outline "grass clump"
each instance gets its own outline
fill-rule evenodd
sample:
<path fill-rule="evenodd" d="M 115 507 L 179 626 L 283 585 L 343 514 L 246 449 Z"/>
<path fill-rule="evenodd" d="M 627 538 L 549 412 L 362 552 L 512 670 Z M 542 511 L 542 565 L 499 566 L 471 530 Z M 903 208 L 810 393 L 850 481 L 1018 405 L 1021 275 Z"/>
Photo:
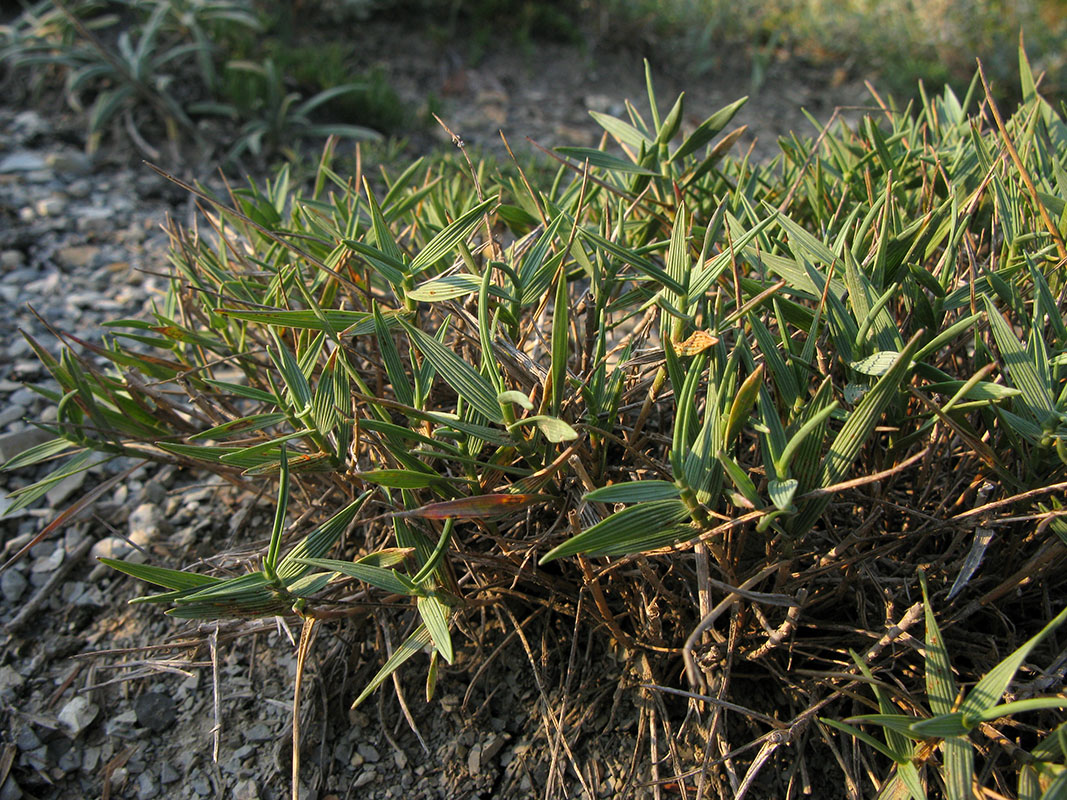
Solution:
<path fill-rule="evenodd" d="M 52 440 L 7 466 L 63 459 L 49 476 L 14 494 L 12 510 L 27 506 L 70 473 L 121 454 L 204 469 L 248 490 L 277 480 L 278 505 L 259 568 L 230 578 L 159 565 L 108 563 L 163 590 L 142 598 L 184 619 L 298 613 L 306 626 L 337 625 L 375 598 L 403 606 L 387 619 L 402 641 L 353 700 L 358 705 L 406 662 L 428 649 L 427 698 L 485 608 L 559 613 L 621 645 L 650 696 L 677 691 L 711 715 L 689 717 L 676 739 L 678 780 L 723 797 L 741 797 L 760 780 L 782 797 L 804 757 L 836 755 L 852 787 L 866 781 L 839 752 L 858 740 L 894 764 L 893 796 L 922 796 L 943 781 L 947 797 L 966 797 L 972 782 L 1036 799 L 1046 778 L 1065 769 L 1052 715 L 1060 699 L 997 707 L 1005 692 L 1028 693 L 1012 679 L 1038 640 L 993 669 L 988 635 L 1007 642 L 1051 634 L 1067 539 L 1059 505 L 1067 469 L 1067 329 L 1064 325 L 1067 123 L 1040 95 L 1022 54 L 1022 106 L 1003 118 L 977 76 L 962 99 L 949 89 L 902 113 L 887 105 L 855 128 L 833 123 L 814 140 L 791 136 L 770 165 L 729 156 L 740 99 L 689 130 L 682 96 L 661 116 L 650 76 L 648 113 L 629 103 L 625 119 L 593 114 L 606 133 L 601 148 L 557 148 L 558 171 L 544 183 L 463 158 L 416 162 L 397 174 L 339 176 L 327 147 L 312 186 L 301 192 L 283 169 L 273 181 L 199 199 L 209 210 L 203 231 L 173 227 L 171 292 L 150 321 L 118 320 L 103 346 L 72 338 L 58 359 L 29 339 L 60 387 L 38 389 L 57 403 Z M 881 716 L 851 714 L 859 681 L 876 683 Z M 959 682 L 978 682 L 956 710 L 947 653 L 966 653 Z M 1001 723 L 1013 712 L 1030 712 L 1033 726 L 1010 747 Z M 900 635 L 926 613 L 927 647 Z M 840 718 L 847 737 L 833 739 L 820 718 Z M 869 723 L 887 728 L 887 745 L 855 726 Z M 924 602 L 912 599 L 925 566 Z M 775 691 L 743 693 L 755 681 Z M 938 626 L 927 593 L 945 616 Z"/>

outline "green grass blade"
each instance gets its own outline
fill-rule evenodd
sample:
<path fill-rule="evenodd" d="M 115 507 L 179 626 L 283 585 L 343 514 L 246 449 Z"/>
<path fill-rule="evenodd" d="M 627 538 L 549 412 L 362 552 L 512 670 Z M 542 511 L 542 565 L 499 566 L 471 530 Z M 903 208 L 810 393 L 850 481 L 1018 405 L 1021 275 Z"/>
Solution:
<path fill-rule="evenodd" d="M 284 582 L 289 583 L 305 574 L 308 568 L 298 561 L 302 558 L 316 558 L 324 556 L 333 545 L 338 541 L 371 494 L 371 491 L 366 491 L 345 507 L 319 526 L 291 549 L 278 565 L 277 574 Z"/>
<path fill-rule="evenodd" d="M 921 586 L 923 595 L 926 632 L 925 636 L 926 680 L 927 695 L 931 710 L 936 715 L 946 715 L 952 713 L 954 703 L 957 693 L 956 684 L 953 675 L 949 655 L 929 601 L 925 573 L 920 573 Z"/>
<path fill-rule="evenodd" d="M 989 323 L 999 350 L 1013 382 L 1022 392 L 1023 407 L 1037 422 L 1043 429 L 1056 412 L 1048 385 L 1047 364 L 1036 366 L 1030 359 L 1023 344 L 1019 341 L 1008 322 L 995 307 L 988 295 L 983 295 Z M 1039 370 L 1043 370 L 1044 376 L 1039 374 Z"/>
<path fill-rule="evenodd" d="M 432 640 L 426 626 L 422 623 L 413 633 L 390 657 L 375 676 L 367 685 L 353 703 L 352 708 L 356 708 L 404 663 L 423 649 L 431 645 Z"/>
<path fill-rule="evenodd" d="M 390 593 L 404 595 L 411 595 L 414 591 L 413 585 L 396 571 L 358 562 L 341 561 L 336 559 L 310 558 L 294 558 L 294 562 L 352 577 Z"/>
<path fill-rule="evenodd" d="M 398 401 L 406 405 L 412 405 L 414 400 L 412 387 L 403 366 L 398 350 L 379 307 L 375 303 L 373 310 L 375 329 L 378 345 L 392 389 Z"/>
<path fill-rule="evenodd" d="M 459 396 L 485 417 L 491 421 L 499 424 L 503 422 L 503 416 L 496 398 L 498 391 L 472 367 L 439 342 L 435 337 L 426 334 L 406 322 L 401 323 L 427 360 L 431 362 L 439 375 Z"/>
<path fill-rule="evenodd" d="M 900 385 L 911 370 L 911 358 L 920 341 L 917 336 L 911 340 L 897 359 L 853 411 L 836 437 L 824 461 L 822 477 L 823 486 L 828 486 L 843 480 L 870 436 L 891 400 L 895 397 Z"/>
<path fill-rule="evenodd" d="M 414 258 L 408 268 L 408 275 L 417 275 L 454 251 L 480 221 L 482 217 L 497 201 L 498 197 L 492 197 L 478 204 L 441 230 Z"/>
<path fill-rule="evenodd" d="M 280 473 L 277 506 L 264 568 L 267 575 L 273 578 L 277 567 L 289 498 L 289 485 L 290 479 L 288 465 L 287 448 L 283 443 L 280 450 Z"/>
<path fill-rule="evenodd" d="M 616 484 L 596 489 L 586 494 L 583 499 L 592 502 L 615 503 L 636 503 L 654 500 L 673 499 L 681 496 L 678 487 L 673 483 L 661 480 L 644 480 Z"/>
<path fill-rule="evenodd" d="M 435 597 L 429 595 L 417 597 L 416 601 L 419 613 L 425 627 L 429 634 L 434 647 L 441 656 L 447 663 L 451 664 L 454 658 L 453 647 L 449 631 L 448 620 L 449 611 L 448 607 Z"/>
<path fill-rule="evenodd" d="M 144 564 L 140 564 L 108 558 L 100 557 L 100 562 L 116 570 L 136 578 L 171 590 L 180 591 L 199 588 L 219 582 L 219 578 Z"/>
<path fill-rule="evenodd" d="M 943 776 L 945 783 L 947 800 L 973 800 L 972 786 L 974 779 L 974 751 L 971 742 L 964 738 L 950 738 L 943 741 L 941 745 L 944 763 L 943 768 Z"/>
<path fill-rule="evenodd" d="M 988 672 L 971 690 L 961 705 L 960 709 L 968 720 L 982 719 L 999 701 L 1022 664 L 1034 647 L 1067 619 L 1067 606 L 1059 614 L 1032 637 Z"/>
<path fill-rule="evenodd" d="M 623 144 L 639 150 L 643 145 L 647 147 L 653 145 L 653 140 L 632 125 L 615 117 L 591 110 L 590 114 L 598 124 L 611 135 Z"/>
<path fill-rule="evenodd" d="M 555 147 L 555 151 L 564 156 L 575 159 L 583 165 L 586 161 L 593 167 L 613 172 L 654 176 L 659 174 L 628 160 L 596 149 L 583 147 Z"/>
<path fill-rule="evenodd" d="M 556 288 L 553 309 L 553 316 L 551 334 L 551 408 L 554 415 L 559 415 L 564 392 L 567 372 L 567 362 L 570 350 L 569 343 L 569 307 L 566 274 L 564 270 L 560 270 L 556 280 Z"/>
<path fill-rule="evenodd" d="M 554 548 L 541 558 L 540 563 L 544 564 L 556 559 L 581 553 L 589 556 L 630 554 L 640 552 L 692 534 L 692 529 L 677 524 L 689 517 L 689 512 L 685 503 L 676 499 L 666 499 L 643 503 L 628 507 L 612 515 Z"/>
<path fill-rule="evenodd" d="M 705 146 L 728 125 L 737 112 L 749 100 L 746 96 L 720 109 L 706 119 L 690 134 L 670 157 L 670 161 L 676 163 Z"/>

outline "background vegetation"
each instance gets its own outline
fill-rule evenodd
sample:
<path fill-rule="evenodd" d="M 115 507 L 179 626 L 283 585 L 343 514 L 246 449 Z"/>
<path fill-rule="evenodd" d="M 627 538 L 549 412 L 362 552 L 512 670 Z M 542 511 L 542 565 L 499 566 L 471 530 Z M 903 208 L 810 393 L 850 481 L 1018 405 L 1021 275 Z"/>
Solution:
<path fill-rule="evenodd" d="M 1058 0 L 941 0 L 937 2 L 784 0 L 769 2 L 706 0 L 588 0 L 578 3 L 549 0 L 309 0 L 299 3 L 260 3 L 249 0 L 47 0 L 32 4 L 0 31 L 0 60 L 10 75 L 27 74 L 31 81 L 5 81 L 13 97 L 27 89 L 37 98 L 59 87 L 69 107 L 85 111 L 91 150 L 108 131 L 130 139 L 145 155 L 175 164 L 194 155 L 225 160 L 297 158 L 302 140 L 333 134 L 364 140 L 402 134 L 430 118 L 403 106 L 381 71 L 360 69 L 352 40 L 337 32 L 381 19 L 424 31 L 429 43 L 461 43 L 468 61 L 503 43 L 524 49 L 535 62 L 537 42 L 573 43 L 594 58 L 598 49 L 624 49 L 694 81 L 723 69 L 747 69 L 756 92 L 772 69 L 786 63 L 830 83 L 865 76 L 902 101 L 916 96 L 919 80 L 932 90 L 946 83 L 963 92 L 980 57 L 998 99 L 1018 101 L 1014 44 L 1022 33 L 1045 95 L 1055 101 L 1067 81 L 1067 19 Z"/>

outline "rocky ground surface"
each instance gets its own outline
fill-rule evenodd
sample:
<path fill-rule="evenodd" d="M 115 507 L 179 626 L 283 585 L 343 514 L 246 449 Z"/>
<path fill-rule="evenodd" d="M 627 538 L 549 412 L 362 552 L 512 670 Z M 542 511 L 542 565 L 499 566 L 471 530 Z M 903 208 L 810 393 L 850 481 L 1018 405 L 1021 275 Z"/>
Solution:
<path fill-rule="evenodd" d="M 94 562 L 97 555 L 144 558 L 170 566 L 189 565 L 237 544 L 251 557 L 273 512 L 269 498 L 241 497 L 201 476 L 152 465 L 137 468 L 76 519 L 39 542 L 0 576 L 0 800 L 86 797 L 267 799 L 287 796 L 296 632 L 277 620 L 185 627 L 151 607 L 125 605 L 142 587 Z M 594 637 L 572 648 L 572 631 L 547 615 L 521 620 L 525 634 L 517 637 L 510 620 L 487 621 L 441 678 L 438 703 L 422 703 L 421 666 L 409 668 L 396 688 L 408 701 L 413 727 L 392 688 L 353 713 L 346 707 L 381 664 L 384 629 L 366 621 L 322 630 L 309 662 L 303 710 L 305 798 L 415 798 L 542 797 L 553 783 L 556 796 L 649 796 L 648 742 L 635 741 L 643 706 L 608 640 Z M 53 353 L 59 350 L 49 326 L 98 342 L 107 320 L 147 316 L 166 292 L 167 238 L 160 225 L 170 216 L 189 223 L 193 208 L 184 193 L 116 148 L 91 159 L 84 154 L 82 128 L 61 115 L 0 107 L 0 401 L 0 462 L 49 437 L 29 422 L 50 419 L 52 404 L 23 384 L 48 381 L 22 330 Z M 513 145 L 528 136 L 545 144 L 594 144 L 598 135 L 586 108 L 619 114 L 626 96 L 644 104 L 643 75 L 632 60 L 591 59 L 573 51 L 549 49 L 534 62 L 503 51 L 469 67 L 458 55 L 385 61 L 388 74 L 411 102 L 425 102 L 427 86 L 442 98 L 444 118 L 471 143 L 496 149 L 496 128 L 508 130 Z M 777 74 L 737 120 L 759 132 L 758 155 L 766 155 L 776 135 L 810 126 L 798 110 L 804 104 L 825 120 L 837 105 L 861 102 L 856 84 L 821 89 Z M 2 558 L 7 561 L 88 490 L 137 464 L 115 461 L 64 480 L 32 507 L 0 519 Z M 691 93 L 690 124 L 749 90 L 738 77 L 708 80 Z M 12 492 L 43 474 L 34 470 L 0 475 L 0 489 Z M 562 714 L 570 749 L 555 734 L 555 710 Z M 660 83 L 662 98 L 674 99 L 671 79 Z M 562 764 L 566 776 L 558 779 L 549 764 Z"/>

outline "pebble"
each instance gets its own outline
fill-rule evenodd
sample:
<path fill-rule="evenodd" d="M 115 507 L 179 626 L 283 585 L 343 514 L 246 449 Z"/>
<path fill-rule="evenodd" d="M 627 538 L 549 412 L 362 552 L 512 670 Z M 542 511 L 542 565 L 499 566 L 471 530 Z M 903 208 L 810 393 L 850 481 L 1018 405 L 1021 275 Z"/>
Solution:
<path fill-rule="evenodd" d="M 136 784 L 137 800 L 151 800 L 158 797 L 158 789 L 154 777 L 148 772 L 143 772 L 138 777 Z"/>
<path fill-rule="evenodd" d="M 32 427 L 19 431 L 0 435 L 0 462 L 5 462 L 39 444 L 50 440 L 54 437 L 47 432 L 37 428 Z"/>
<path fill-rule="evenodd" d="M 166 785 L 176 782 L 180 779 L 181 775 L 169 762 L 164 762 L 160 770 L 160 780 L 161 784 Z"/>
<path fill-rule="evenodd" d="M 77 738 L 98 716 L 100 709 L 87 696 L 79 695 L 70 700 L 60 711 L 57 718 L 63 731 L 72 739 Z"/>
<path fill-rule="evenodd" d="M 91 234 L 99 234 L 106 233 L 114 227 L 115 223 L 113 218 L 114 208 L 92 208 L 82 209 L 77 212 L 76 228 L 80 233 Z"/>
<path fill-rule="evenodd" d="M 85 175 L 91 171 L 92 165 L 90 158 L 85 154 L 75 150 L 65 149 L 47 154 L 44 159 L 45 165 L 59 173 L 66 175 Z"/>
<path fill-rule="evenodd" d="M 54 509 L 59 508 L 68 498 L 79 490 L 84 483 L 86 476 L 86 472 L 82 471 L 68 476 L 52 487 L 46 494 L 46 500 L 49 506 Z"/>
<path fill-rule="evenodd" d="M 153 503 L 147 502 L 138 505 L 130 515 L 128 522 L 128 537 L 132 543 L 139 547 L 146 547 L 159 538 L 163 534 L 169 533 L 169 528 L 160 508 Z"/>
<path fill-rule="evenodd" d="M 264 742 L 274 740 L 274 734 L 269 726 L 264 723 L 257 723 L 243 731 L 243 736 L 246 742 Z"/>
<path fill-rule="evenodd" d="M 120 537 L 108 537 L 99 540 L 93 545 L 90 551 L 91 559 L 95 560 L 101 558 L 121 559 L 131 552 L 133 548 L 130 544 Z"/>
<path fill-rule="evenodd" d="M 211 794 L 211 784 L 200 770 L 195 770 L 189 777 L 189 785 L 199 796 L 207 796 Z"/>
<path fill-rule="evenodd" d="M 134 709 L 138 724 L 154 732 L 161 732 L 171 727 L 176 719 L 175 702 L 171 695 L 158 692 L 148 692 L 139 696 L 134 702 Z"/>
<path fill-rule="evenodd" d="M 380 755 L 377 749 L 372 745 L 366 742 L 362 742 L 357 745 L 357 750 L 367 763 L 377 763 L 380 759 Z"/>
<path fill-rule="evenodd" d="M 16 151 L 0 159 L 0 173 L 30 172 L 44 170 L 47 166 L 46 160 L 37 153 L 26 151 Z"/>
<path fill-rule="evenodd" d="M 352 784 L 353 788 L 359 788 L 373 782 L 378 777 L 376 772 L 373 767 L 370 767 L 359 774 L 359 775 Z"/>
<path fill-rule="evenodd" d="M 480 744 L 475 744 L 469 751 L 467 755 L 467 765 L 469 774 L 473 777 L 480 773 L 481 763 L 482 748 Z"/>
<path fill-rule="evenodd" d="M 26 407 L 13 403 L 0 411 L 0 428 L 6 427 L 11 423 L 21 419 L 27 412 Z M 1 293 L 5 287 L 0 287 Z"/>
<path fill-rule="evenodd" d="M 8 272 L 18 269 L 25 261 L 25 255 L 21 250 L 11 249 L 6 249 L 0 252 L 0 268 Z"/>
<path fill-rule="evenodd" d="M 249 778 L 241 781 L 235 786 L 233 796 L 234 800 L 260 800 L 260 796 L 258 786 L 254 779 Z"/>
<path fill-rule="evenodd" d="M 0 670 L 0 698 L 9 701 L 14 697 L 16 690 L 24 684 L 25 679 L 9 665 L 4 665 Z"/>
<path fill-rule="evenodd" d="M 55 547 L 49 555 L 38 557 L 34 562 L 31 568 L 31 573 L 51 573 L 61 565 L 66 555 L 64 548 L 60 545 Z"/>
<path fill-rule="evenodd" d="M 0 576 L 0 592 L 8 603 L 15 604 L 20 599 L 28 586 L 28 582 L 24 576 L 18 571 L 14 569 L 9 569 Z"/>
<path fill-rule="evenodd" d="M 60 215 L 65 211 L 67 204 L 66 198 L 59 196 L 51 196 L 38 201 L 35 206 L 35 210 L 38 216 L 43 217 L 55 217 Z"/>
<path fill-rule="evenodd" d="M 96 261 L 101 252 L 101 248 L 93 245 L 76 245 L 59 248 L 53 256 L 57 264 L 70 270 L 87 268 Z"/>
<path fill-rule="evenodd" d="M 135 711 L 130 709 L 108 719 L 105 724 L 105 733 L 107 737 L 134 738 L 134 727 L 137 722 L 137 717 Z"/>
<path fill-rule="evenodd" d="M 0 800 L 21 800 L 24 795 L 14 776 L 9 774 L 0 788 Z"/>
<path fill-rule="evenodd" d="M 19 751 L 24 752 L 35 750 L 43 744 L 32 727 L 26 725 L 19 728 L 15 736 L 15 742 Z"/>
<path fill-rule="evenodd" d="M 82 760 L 82 756 L 78 748 L 70 747 L 70 742 L 64 742 L 68 746 L 55 762 L 58 768 L 65 773 L 77 772 L 81 768 Z M 53 759 L 56 754 L 52 753 Z"/>

